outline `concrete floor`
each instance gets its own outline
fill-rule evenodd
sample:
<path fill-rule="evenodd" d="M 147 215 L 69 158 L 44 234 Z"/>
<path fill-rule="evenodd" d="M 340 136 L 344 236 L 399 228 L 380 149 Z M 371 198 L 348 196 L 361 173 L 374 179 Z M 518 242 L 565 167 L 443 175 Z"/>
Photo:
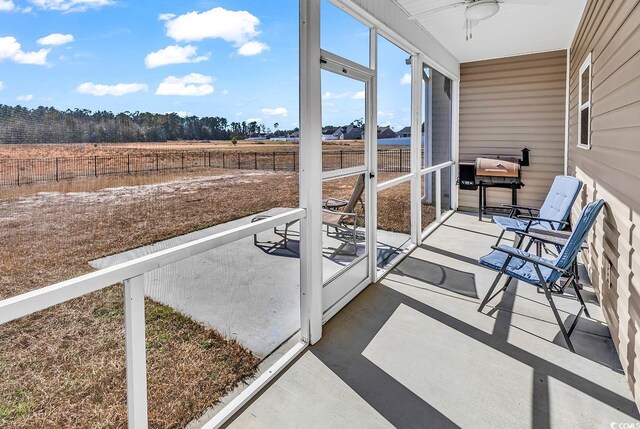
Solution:
<path fill-rule="evenodd" d="M 490 303 L 484 314 L 475 311 L 496 274 L 477 265 L 476 259 L 485 254 L 498 235 L 497 228 L 488 221 L 480 223 L 474 215 L 455 214 L 382 281 L 369 287 L 325 325 L 322 340 L 308 350 L 228 425 L 240 428 L 391 428 L 457 427 L 486 428 L 609 428 L 614 423 L 634 425 L 639 422 L 639 415 L 593 292 L 587 286 L 584 294 L 593 319 L 582 320 L 572 338 L 577 354 L 567 351 L 544 296 L 535 287 L 514 281 L 507 292 Z M 555 297 L 559 310 L 568 324 L 579 307 L 572 294 Z"/>
<path fill-rule="evenodd" d="M 269 355 L 300 329 L 299 272 L 300 268 L 298 223 L 290 228 L 287 249 L 283 245 L 283 235 L 270 230 L 259 234 L 255 244 L 253 236 L 149 273 L 145 277 L 145 293 L 153 299 L 167 305 L 231 338 L 235 339 L 261 357 Z M 91 265 L 95 268 L 101 269 L 249 223 L 254 216 L 244 218 L 93 261 Z M 353 246 L 326 236 L 324 242 L 324 272 L 327 279 L 346 267 L 356 258 L 364 252 L 364 245 L 359 242 L 357 255 L 344 254 L 353 251 Z M 378 260 L 381 264 L 398 253 L 409 239 L 408 235 L 379 231 L 379 243 Z"/>

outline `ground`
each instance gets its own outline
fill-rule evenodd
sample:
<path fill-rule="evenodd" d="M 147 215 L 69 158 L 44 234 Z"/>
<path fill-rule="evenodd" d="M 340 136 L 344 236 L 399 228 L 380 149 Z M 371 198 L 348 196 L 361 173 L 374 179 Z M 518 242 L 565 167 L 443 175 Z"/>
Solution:
<path fill-rule="evenodd" d="M 277 207 L 296 207 L 298 203 L 298 175 L 290 172 L 244 171 L 208 169 L 183 173 L 140 175 L 4 188 L 0 197 L 0 300 L 89 272 L 91 260 Z M 4 379 L 0 391 L 0 427 L 126 427 L 126 384 L 124 358 L 123 298 L 121 285 L 104 290 L 0 327 L 0 376 Z M 147 300 L 147 340 L 150 426 L 155 427 L 181 427 L 210 406 L 241 380 L 253 373 L 258 362 L 251 352 L 163 306 Z M 380 228 L 402 232 L 407 231 L 409 183 L 404 183 L 379 201 Z M 349 198 L 355 179 L 345 178 L 325 184 L 325 195 Z M 433 218 L 432 208 L 425 205 L 425 213 Z M 393 175 L 382 173 L 378 180 L 387 180 Z"/>

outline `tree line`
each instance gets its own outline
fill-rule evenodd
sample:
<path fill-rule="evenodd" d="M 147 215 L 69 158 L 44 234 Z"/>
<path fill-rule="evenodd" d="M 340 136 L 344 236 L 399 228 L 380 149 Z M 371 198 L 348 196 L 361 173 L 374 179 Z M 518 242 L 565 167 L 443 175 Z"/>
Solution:
<path fill-rule="evenodd" d="M 0 104 L 0 144 L 61 143 L 83 143 L 156 142 L 186 140 L 227 140 L 235 137 L 240 140 L 256 134 L 269 134 L 276 137 L 287 136 L 291 131 L 279 130 L 279 124 L 275 122 L 273 131 L 265 125 L 254 122 L 229 122 L 226 118 L 217 116 L 209 117 L 188 116 L 182 117 L 176 113 L 123 112 L 115 114 L 108 111 L 93 111 L 85 109 L 61 110 L 51 107 L 40 107 L 31 109 L 20 106 L 11 106 Z"/>

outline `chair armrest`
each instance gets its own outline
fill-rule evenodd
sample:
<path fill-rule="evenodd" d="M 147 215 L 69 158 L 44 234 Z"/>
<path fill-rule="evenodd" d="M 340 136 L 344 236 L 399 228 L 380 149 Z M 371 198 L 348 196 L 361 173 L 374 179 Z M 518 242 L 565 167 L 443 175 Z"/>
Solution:
<path fill-rule="evenodd" d="M 550 223 L 553 228 L 553 224 L 557 224 L 561 226 L 562 227 L 569 226 L 569 223 L 565 221 L 552 220 L 534 216 L 520 216 L 517 218 L 522 219 L 529 220 L 529 223 L 526 232 L 534 221 L 545 222 Z"/>
<path fill-rule="evenodd" d="M 549 239 L 543 236 L 538 234 L 533 234 L 528 232 L 518 231 L 513 231 L 518 235 L 522 237 L 527 237 L 532 239 L 536 241 L 539 241 L 545 244 L 549 244 L 559 246 L 565 246 L 567 239 L 563 239 L 563 242 L 560 241 L 558 237 L 549 236 Z"/>
<path fill-rule="evenodd" d="M 530 257 L 522 254 L 515 250 L 510 250 L 507 248 L 496 246 L 491 246 L 492 249 L 505 253 L 515 258 L 530 262 L 534 264 L 543 266 L 562 273 L 571 274 L 566 270 L 558 267 L 547 261 L 541 260 L 536 257 Z"/>

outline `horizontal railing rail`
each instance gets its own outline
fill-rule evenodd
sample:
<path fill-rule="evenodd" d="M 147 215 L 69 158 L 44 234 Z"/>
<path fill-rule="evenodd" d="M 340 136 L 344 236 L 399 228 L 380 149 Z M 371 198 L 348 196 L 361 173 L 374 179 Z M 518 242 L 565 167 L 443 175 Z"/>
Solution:
<path fill-rule="evenodd" d="M 305 209 L 293 209 L 291 211 L 249 224 L 241 226 L 148 255 L 126 262 L 20 295 L 0 301 L 0 325 L 14 320 L 99 290 L 129 279 L 134 278 L 159 268 L 200 254 L 284 224 L 305 218 L 306 213 Z"/>

